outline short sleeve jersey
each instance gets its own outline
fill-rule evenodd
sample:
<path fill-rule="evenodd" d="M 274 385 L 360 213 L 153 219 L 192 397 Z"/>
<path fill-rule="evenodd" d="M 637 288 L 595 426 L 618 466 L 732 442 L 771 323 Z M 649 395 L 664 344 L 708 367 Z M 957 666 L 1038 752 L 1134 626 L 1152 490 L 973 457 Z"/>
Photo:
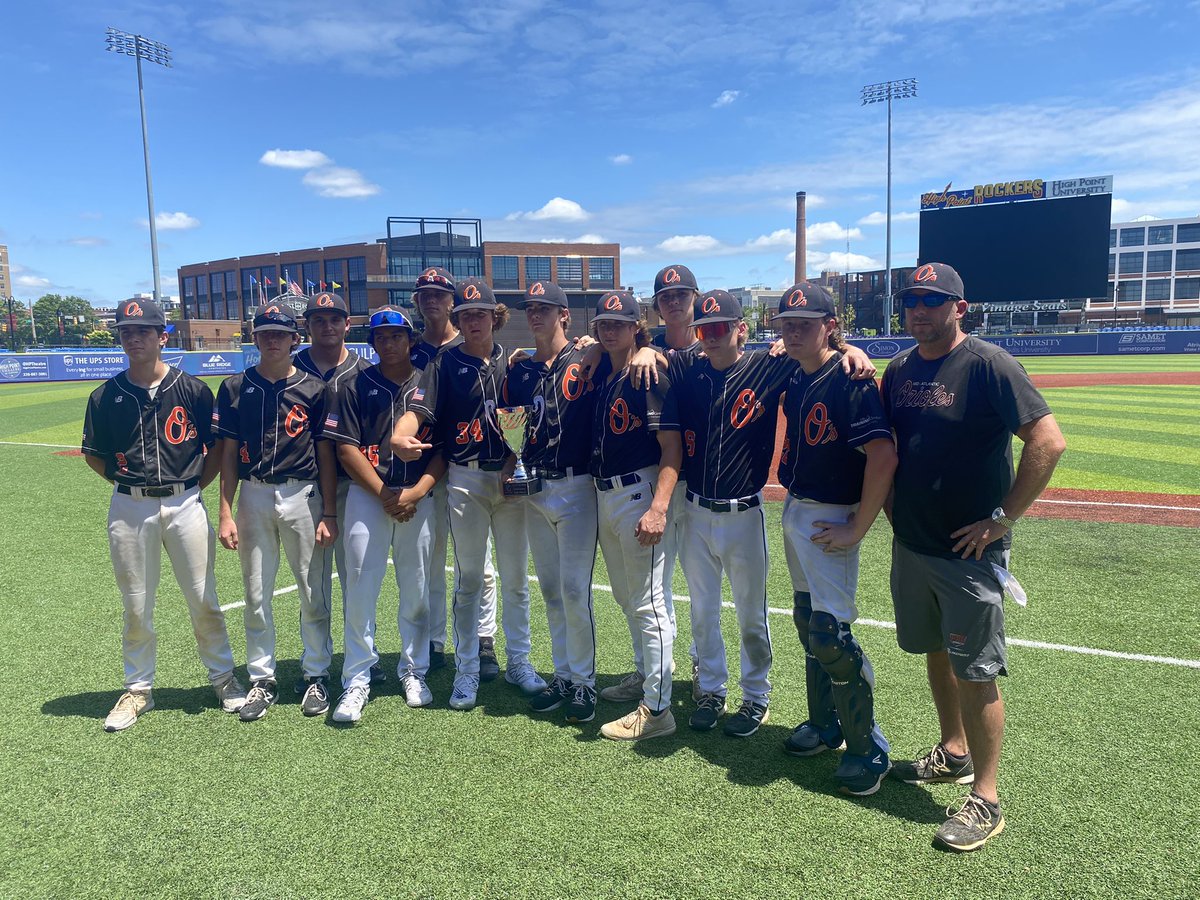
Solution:
<path fill-rule="evenodd" d="M 798 367 L 788 383 L 783 403 L 786 427 L 778 474 L 780 484 L 797 496 L 823 503 L 849 505 L 860 502 L 866 461 L 862 447 L 872 440 L 892 438 L 875 380 L 853 381 L 842 370 L 842 353 L 836 353 L 812 375 Z"/>
<path fill-rule="evenodd" d="M 496 422 L 495 409 L 506 405 L 503 389 L 507 360 L 504 348 L 495 343 L 488 359 L 481 359 L 466 352 L 461 345 L 442 350 L 424 371 L 409 401 L 409 408 L 423 415 L 435 440 L 443 445 L 443 454 L 449 462 L 463 464 L 470 462 L 491 463 L 503 462 L 510 452 Z"/>
<path fill-rule="evenodd" d="M 368 368 L 371 364 L 356 353 L 348 350 L 346 359 L 334 367 L 326 371 L 321 371 L 311 357 L 310 348 L 305 348 L 293 356 L 293 363 L 296 368 L 321 378 L 327 384 L 331 402 L 343 385 L 349 383 L 360 372 Z M 337 471 L 339 479 L 348 479 L 349 475 L 338 460 Z"/>
<path fill-rule="evenodd" d="M 582 362 L 585 352 L 568 343 L 549 363 L 526 359 L 513 366 L 507 376 L 507 395 L 509 405 L 531 406 L 522 458 L 526 466 L 561 471 L 570 469 L 587 470 L 592 453 L 592 413 L 597 393 L 594 386 L 607 376 L 611 368 L 606 354 L 590 382 L 582 377 Z"/>
<path fill-rule="evenodd" d="M 1019 363 L 1003 349 L 974 337 L 968 337 L 944 357 L 925 361 L 914 348 L 891 363 L 883 374 L 884 407 L 896 435 L 899 461 L 894 480 L 893 528 L 897 539 L 916 552 L 953 559 L 951 532 L 988 516 L 1009 491 L 1014 475 L 1012 435 L 1024 425 L 1048 414 L 1050 409 Z M 989 549 L 1008 548 L 1012 535 L 1006 534 L 1003 540 L 989 545 Z"/>
<path fill-rule="evenodd" d="M 118 483 L 133 486 L 159 486 L 199 479 L 204 468 L 204 453 L 216 442 L 212 430 L 213 394 L 204 382 L 175 368 L 169 367 L 153 396 L 145 389 L 133 384 L 125 371 L 109 379 L 90 394 L 86 410 L 81 448 L 83 452 L 104 459 L 106 477 Z"/>
<path fill-rule="evenodd" d="M 423 371 L 441 350 L 460 345 L 463 340 L 460 334 L 446 344 L 440 346 L 434 345 L 423 340 L 415 344 L 410 351 L 410 359 L 414 367 Z"/>
<path fill-rule="evenodd" d="M 798 364 L 785 356 L 771 357 L 766 349 L 743 353 L 731 367 L 719 372 L 708 358 L 697 358 L 689 365 L 677 355 L 669 369 L 672 386 L 663 409 L 662 426 L 682 431 L 683 465 L 689 490 L 711 499 L 735 499 L 755 494 L 765 486 L 774 452 L 780 397 Z"/>
<path fill-rule="evenodd" d="M 421 372 L 414 370 L 403 383 L 397 384 L 384 376 L 375 364 L 359 372 L 355 377 L 344 382 L 340 390 L 332 397 L 324 425 L 324 437 L 329 440 L 355 446 L 371 464 L 382 482 L 391 488 L 410 487 L 416 483 L 426 469 L 431 454 L 422 454 L 417 460 L 407 463 L 392 454 L 390 442 L 396 423 L 407 410 L 412 395 L 417 389 Z M 426 424 L 417 436 L 426 443 L 431 430 Z"/>
<path fill-rule="evenodd" d="M 272 382 L 261 375 L 256 366 L 229 377 L 219 387 L 212 426 L 219 437 L 236 440 L 239 445 L 239 477 L 271 481 L 289 478 L 316 480 L 318 473 L 315 441 L 321 438 L 328 402 L 328 388 L 320 378 L 298 369 L 289 377 Z"/>
<path fill-rule="evenodd" d="M 612 376 L 598 387 L 590 435 L 593 445 L 590 470 L 594 476 L 606 478 L 627 474 L 660 463 L 661 449 L 657 436 L 660 427 L 664 400 L 669 393 L 670 381 L 664 375 L 648 390 L 634 386 L 626 370 Z"/>
<path fill-rule="evenodd" d="M 702 352 L 702 347 L 699 340 L 695 340 L 688 346 L 684 348 L 678 349 L 670 347 L 666 342 L 665 332 L 653 336 L 651 340 L 651 346 L 661 351 L 669 360 L 679 355 L 695 358 Z"/>

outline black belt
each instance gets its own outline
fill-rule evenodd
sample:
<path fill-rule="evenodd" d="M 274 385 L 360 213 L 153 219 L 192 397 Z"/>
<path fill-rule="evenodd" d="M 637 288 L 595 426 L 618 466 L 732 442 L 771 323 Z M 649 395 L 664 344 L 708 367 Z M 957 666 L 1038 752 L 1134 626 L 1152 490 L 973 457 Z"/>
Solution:
<path fill-rule="evenodd" d="M 117 484 L 117 492 L 126 495 L 132 495 L 135 490 L 139 491 L 143 497 L 156 498 L 170 497 L 191 489 L 199 484 L 199 478 L 183 482 L 158 486 L 132 486 L 124 484 Z"/>
<path fill-rule="evenodd" d="M 405 490 L 415 487 L 416 481 L 410 484 L 394 485 L 386 485 L 387 489 L 395 493 L 399 493 Z"/>
<path fill-rule="evenodd" d="M 491 472 L 500 471 L 505 467 L 505 461 L 485 461 L 472 460 L 455 464 L 468 468 Z"/>
<path fill-rule="evenodd" d="M 587 467 L 567 467 L 563 469 L 558 469 L 539 467 L 532 467 L 533 474 L 550 480 L 560 480 L 569 477 L 573 477 L 587 474 Z"/>
<path fill-rule="evenodd" d="M 261 477 L 251 476 L 250 480 L 257 481 L 262 483 L 276 485 L 285 484 L 291 481 L 297 481 L 314 480 L 302 478 L 295 476 L 287 476 L 271 475 L 273 476 Z"/>
<path fill-rule="evenodd" d="M 602 491 L 607 491 L 619 487 L 625 487 L 640 483 L 642 482 L 642 478 L 637 472 L 619 476 L 608 478 L 595 477 L 594 481 L 597 488 Z"/>
<path fill-rule="evenodd" d="M 726 500 L 705 498 L 689 490 L 685 492 L 687 500 L 711 511 L 718 512 L 740 512 L 752 509 L 761 505 L 761 498 L 757 495 L 744 498 Z"/>

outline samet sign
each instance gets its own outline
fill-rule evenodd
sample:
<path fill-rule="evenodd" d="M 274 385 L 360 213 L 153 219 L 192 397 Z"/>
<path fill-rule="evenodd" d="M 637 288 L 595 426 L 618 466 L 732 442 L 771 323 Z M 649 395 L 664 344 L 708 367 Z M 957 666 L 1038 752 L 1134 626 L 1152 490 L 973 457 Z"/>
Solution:
<path fill-rule="evenodd" d="M 1047 184 L 1041 179 L 1004 182 L 977 185 L 971 190 L 950 191 L 951 182 L 940 192 L 928 192 L 921 195 L 921 210 L 979 205 L 987 203 L 1006 202 L 1021 200 L 1041 199 L 1046 196 L 1045 189 Z"/>

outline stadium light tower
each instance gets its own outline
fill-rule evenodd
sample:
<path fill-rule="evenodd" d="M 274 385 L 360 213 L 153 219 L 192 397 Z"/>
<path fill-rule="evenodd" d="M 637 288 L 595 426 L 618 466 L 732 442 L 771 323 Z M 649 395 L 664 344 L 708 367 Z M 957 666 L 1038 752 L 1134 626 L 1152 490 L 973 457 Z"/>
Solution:
<path fill-rule="evenodd" d="M 133 56 L 136 62 L 147 193 L 155 303 L 161 303 L 161 289 L 154 202 L 153 197 L 144 95 L 142 68 L 142 59 L 167 67 L 171 67 L 171 49 L 162 43 L 110 27 L 106 31 L 107 51 Z"/>
<path fill-rule="evenodd" d="M 861 89 L 862 105 L 887 102 L 887 179 L 886 202 L 885 298 L 886 308 L 884 314 L 884 335 L 891 335 L 892 295 L 891 231 L 892 218 L 891 207 L 891 144 L 892 100 L 917 97 L 917 81 L 914 77 L 867 85 Z"/>

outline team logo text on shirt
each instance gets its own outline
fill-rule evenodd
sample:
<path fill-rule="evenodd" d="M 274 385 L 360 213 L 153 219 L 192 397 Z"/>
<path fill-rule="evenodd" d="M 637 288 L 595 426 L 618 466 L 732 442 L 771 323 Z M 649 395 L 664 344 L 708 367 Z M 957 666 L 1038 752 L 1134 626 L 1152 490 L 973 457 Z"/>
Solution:
<path fill-rule="evenodd" d="M 943 384 L 934 382 L 919 382 L 915 385 L 910 379 L 898 388 L 895 395 L 894 402 L 895 407 L 917 408 L 948 407 L 953 405 L 955 398 L 954 392 L 947 391 Z"/>

